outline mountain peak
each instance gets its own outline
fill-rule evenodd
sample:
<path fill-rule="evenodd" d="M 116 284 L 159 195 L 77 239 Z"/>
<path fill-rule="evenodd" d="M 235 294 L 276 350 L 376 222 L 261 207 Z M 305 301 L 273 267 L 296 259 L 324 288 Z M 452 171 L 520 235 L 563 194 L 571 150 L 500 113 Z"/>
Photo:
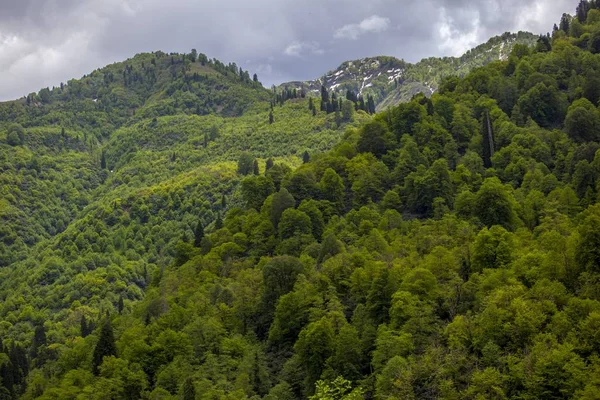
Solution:
<path fill-rule="evenodd" d="M 515 44 L 533 45 L 537 39 L 536 35 L 526 32 L 511 33 L 507 32 L 490 39 L 485 43 L 469 50 L 459 57 L 431 57 L 423 59 L 417 63 L 412 64 L 392 56 L 369 57 L 356 60 L 345 61 L 336 69 L 328 72 L 323 77 L 307 81 L 295 81 L 284 83 L 279 88 L 301 90 L 318 95 L 323 85 L 327 90 L 344 95 L 348 90 L 362 97 L 369 95 L 373 97 L 379 110 L 408 100 L 418 93 L 423 93 L 428 96 L 436 91 L 442 78 L 446 76 L 455 75 L 462 76 L 474 69 L 496 60 L 506 60 Z"/>

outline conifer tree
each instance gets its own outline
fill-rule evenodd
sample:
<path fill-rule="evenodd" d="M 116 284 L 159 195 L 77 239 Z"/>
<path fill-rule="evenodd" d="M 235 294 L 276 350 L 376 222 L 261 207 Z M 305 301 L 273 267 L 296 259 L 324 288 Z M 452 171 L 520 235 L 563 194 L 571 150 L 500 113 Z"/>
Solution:
<path fill-rule="evenodd" d="M 185 400 L 195 400 L 196 396 L 195 388 L 194 385 L 193 381 L 191 377 L 189 377 L 184 381 L 182 391 L 182 399 Z"/>
<path fill-rule="evenodd" d="M 106 162 L 105 151 L 103 150 L 101 154 L 101 169 L 106 169 L 107 165 Z"/>
<path fill-rule="evenodd" d="M 367 106 L 367 112 L 370 114 L 374 114 L 376 111 L 376 109 L 373 97 L 370 95 L 368 95 Z"/>
<path fill-rule="evenodd" d="M 274 121 L 273 113 L 271 110 L 269 113 L 269 124 L 272 124 Z"/>
<path fill-rule="evenodd" d="M 321 87 L 321 98 L 322 102 L 327 103 L 329 102 L 329 94 L 327 90 L 323 84 Z"/>
<path fill-rule="evenodd" d="M 12 381 L 15 386 L 21 387 L 25 383 L 25 379 L 29 370 L 29 364 L 27 359 L 27 355 L 25 351 L 20 345 L 16 345 L 13 343 L 8 353 L 9 361 L 10 365 L 9 372 L 12 376 Z"/>
<path fill-rule="evenodd" d="M 223 228 L 223 222 L 220 214 L 221 213 L 217 214 L 217 218 L 215 222 L 215 230 L 218 230 Z"/>
<path fill-rule="evenodd" d="M 274 166 L 274 162 L 272 158 L 268 158 L 266 161 L 265 170 L 265 175 L 268 170 L 269 170 Z"/>
<path fill-rule="evenodd" d="M 310 156 L 308 152 L 309 151 L 304 151 L 303 156 L 303 163 L 308 163 L 310 160 Z"/>
<path fill-rule="evenodd" d="M 585 0 L 580 0 L 580 1 L 576 9 L 576 15 L 579 22 L 583 24 L 586 20 L 589 9 L 589 3 Z"/>
<path fill-rule="evenodd" d="M 94 350 L 93 355 L 92 363 L 94 375 L 98 375 L 99 371 L 99 368 L 103 361 L 104 357 L 109 356 L 117 356 L 117 351 L 115 343 L 113 329 L 108 318 L 106 318 L 100 330 L 99 335 L 98 341 Z"/>
<path fill-rule="evenodd" d="M 119 313 L 120 314 L 121 314 L 124 308 L 124 300 L 122 295 L 120 295 L 119 298 L 117 305 L 117 309 Z"/>
<path fill-rule="evenodd" d="M 80 325 L 80 331 L 81 337 L 85 338 L 86 337 L 88 336 L 90 332 L 89 331 L 88 323 L 84 315 L 81 316 Z"/>
<path fill-rule="evenodd" d="M 569 33 L 570 25 L 570 17 L 568 14 L 564 13 L 561 18 L 560 25 L 559 29 L 566 33 L 567 34 Z"/>
<path fill-rule="evenodd" d="M 38 353 L 39 347 L 46 345 L 46 335 L 45 330 L 43 325 L 37 325 L 34 332 L 34 336 L 32 341 L 30 357 L 32 359 L 38 358 Z"/>
<path fill-rule="evenodd" d="M 254 157 L 247 152 L 243 152 L 240 156 L 239 160 L 238 161 L 238 173 L 242 174 L 243 175 L 248 175 L 253 172 L 254 161 Z"/>

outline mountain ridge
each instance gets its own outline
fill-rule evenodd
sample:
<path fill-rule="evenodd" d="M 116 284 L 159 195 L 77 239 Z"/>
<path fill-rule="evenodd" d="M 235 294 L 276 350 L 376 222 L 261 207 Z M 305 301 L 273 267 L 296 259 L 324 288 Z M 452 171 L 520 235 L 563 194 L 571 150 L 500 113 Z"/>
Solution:
<path fill-rule="evenodd" d="M 293 81 L 282 83 L 277 87 L 281 89 L 299 90 L 319 95 L 322 84 L 329 91 L 344 95 L 349 90 L 364 97 L 368 95 L 373 96 L 378 111 L 393 105 L 410 100 L 415 94 L 422 93 L 430 95 L 438 89 L 441 79 L 446 76 L 456 75 L 462 77 L 473 69 L 483 66 L 492 61 L 507 59 L 515 44 L 524 44 L 532 47 L 539 36 L 529 32 L 520 31 L 516 33 L 507 32 L 491 38 L 487 41 L 469 50 L 459 57 L 431 57 L 425 58 L 415 63 L 410 63 L 392 56 L 379 56 L 345 61 L 337 68 L 328 72 L 320 78 L 306 81 Z"/>

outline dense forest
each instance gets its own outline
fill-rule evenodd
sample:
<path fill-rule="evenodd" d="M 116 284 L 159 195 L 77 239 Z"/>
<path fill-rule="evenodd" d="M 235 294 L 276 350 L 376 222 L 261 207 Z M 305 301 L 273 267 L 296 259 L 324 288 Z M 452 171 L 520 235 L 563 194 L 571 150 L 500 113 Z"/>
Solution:
<path fill-rule="evenodd" d="M 348 98 L 317 97 L 263 89 L 255 75 L 199 54 L 143 54 L 0 107 L 0 399 L 203 399 L 208 400 L 509 399 L 600 399 L 600 2 L 582 0 L 573 16 L 564 15 L 551 34 L 540 36 L 534 47 L 516 43 L 507 60 L 493 62 L 462 77 L 445 77 L 432 97 L 421 95 L 372 116 Z"/>

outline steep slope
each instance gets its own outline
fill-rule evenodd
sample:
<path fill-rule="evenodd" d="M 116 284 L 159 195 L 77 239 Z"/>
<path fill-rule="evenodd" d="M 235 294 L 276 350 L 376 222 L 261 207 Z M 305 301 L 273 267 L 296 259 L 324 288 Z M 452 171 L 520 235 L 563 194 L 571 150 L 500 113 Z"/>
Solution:
<path fill-rule="evenodd" d="M 377 57 L 345 62 L 335 70 L 318 79 L 304 82 L 288 82 L 279 86 L 284 89 L 291 89 L 302 90 L 318 95 L 323 84 L 328 90 L 345 96 L 347 91 L 351 91 L 366 98 L 369 95 L 373 97 L 379 111 L 393 105 L 410 100 L 415 94 L 423 93 L 429 96 L 438 89 L 442 78 L 448 76 L 463 76 L 472 70 L 493 61 L 506 60 L 515 44 L 524 44 L 530 46 L 536 42 L 537 36 L 527 32 L 520 32 L 516 34 L 507 33 L 492 38 L 487 42 L 472 49 L 460 57 L 427 58 L 413 64 L 391 57 Z"/>
<path fill-rule="evenodd" d="M 128 61 L 111 65 L 53 90 L 43 90 L 18 101 L 0 104 L 1 217 L 0 243 L 2 270 L 0 314 L 13 321 L 1 329 L 0 336 L 23 343 L 38 320 L 60 325 L 66 318 L 70 323 L 58 329 L 59 335 L 69 335 L 74 317 L 98 320 L 99 312 L 111 308 L 120 298 L 132 301 L 143 299 L 146 285 L 178 256 L 177 246 L 183 236 L 191 236 L 198 221 L 210 228 L 229 208 L 240 204 L 238 160 L 245 153 L 263 170 L 267 158 L 296 167 L 301 161 L 303 153 L 312 154 L 328 150 L 338 142 L 347 126 L 358 123 L 367 115 L 358 112 L 355 121 L 335 121 L 334 115 L 310 112 L 307 99 L 292 99 L 279 106 L 271 106 L 272 94 L 234 65 L 225 66 L 216 60 L 191 62 L 188 55 L 140 54 Z M 10 317 L 16 304 L 31 306 L 34 313 L 24 319 Z"/>
<path fill-rule="evenodd" d="M 74 79 L 51 90 L 46 88 L 17 101 L 0 103 L 0 170 L 2 174 L 1 190 L 3 197 L 0 207 L 0 266 L 5 266 L 24 257 L 28 249 L 44 238 L 48 238 L 64 230 L 73 219 L 94 197 L 94 193 L 108 176 L 108 171 L 101 167 L 108 157 L 112 163 L 111 154 L 106 155 L 106 143 L 117 129 L 146 119 L 172 115 L 188 116 L 213 114 L 223 117 L 241 115 L 251 108 L 264 111 L 272 95 L 234 64 L 225 65 L 217 60 L 208 60 L 205 55 L 155 53 L 140 54 L 128 60 L 101 68 L 80 79 Z M 136 150 L 133 145 L 128 150 L 129 154 Z"/>
<path fill-rule="evenodd" d="M 187 55 L 165 56 L 163 77 L 152 83 L 135 66 L 120 82 L 87 77 L 80 96 L 67 95 L 78 83 L 1 107 L 2 211 L 9 210 L 11 226 L 21 229 L 39 217 L 43 230 L 54 225 L 45 219 L 71 206 L 62 231 L 48 231 L 0 272 L 0 399 L 200 399 L 239 400 L 360 399 L 599 398 L 600 269 L 600 184 L 600 85 L 596 77 L 600 68 L 600 4 L 584 2 L 582 14 L 568 20 L 579 28 L 556 30 L 547 45 L 513 51 L 508 61 L 495 62 L 442 85 L 429 97 L 421 95 L 371 117 L 341 102 L 341 112 L 324 113 L 307 98 L 291 98 L 274 105 L 272 95 L 239 71 L 190 61 L 190 69 L 172 67 Z M 16 229 L 12 237 L 31 233 Z M 51 210 L 38 212 L 45 202 Z M 45 189 L 46 177 L 55 177 Z"/>

